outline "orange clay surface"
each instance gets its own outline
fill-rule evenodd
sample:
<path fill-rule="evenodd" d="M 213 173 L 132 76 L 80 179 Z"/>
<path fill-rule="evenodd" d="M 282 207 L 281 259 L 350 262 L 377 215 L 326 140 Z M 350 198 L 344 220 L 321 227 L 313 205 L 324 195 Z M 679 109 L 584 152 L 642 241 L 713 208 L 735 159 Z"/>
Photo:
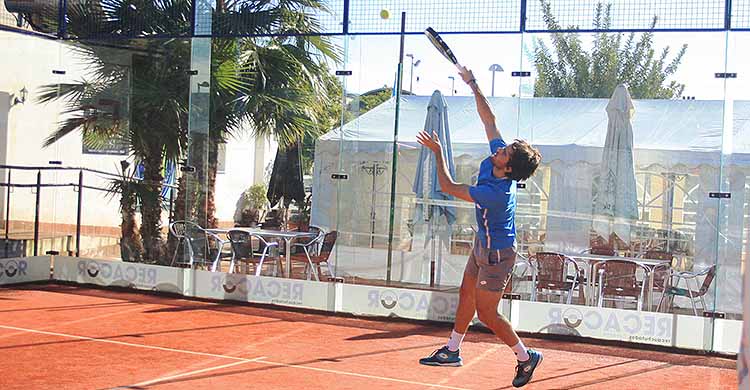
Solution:
<path fill-rule="evenodd" d="M 488 333 L 475 331 L 468 334 L 462 346 L 463 367 L 424 367 L 416 361 L 444 344 L 451 326 L 350 318 L 248 305 L 198 301 L 128 292 L 49 284 L 0 288 L 0 389 L 379 389 L 511 389 L 515 363 L 513 353 Z M 545 358 L 527 389 L 737 389 L 736 361 L 731 359 L 640 350 L 629 348 L 525 337 L 526 344 L 543 352 Z"/>

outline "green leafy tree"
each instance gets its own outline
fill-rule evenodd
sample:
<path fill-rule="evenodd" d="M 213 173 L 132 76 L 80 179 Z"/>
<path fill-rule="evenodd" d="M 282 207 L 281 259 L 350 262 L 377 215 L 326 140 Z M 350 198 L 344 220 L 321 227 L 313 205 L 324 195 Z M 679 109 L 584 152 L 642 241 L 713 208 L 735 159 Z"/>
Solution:
<path fill-rule="evenodd" d="M 617 85 L 621 83 L 627 83 L 632 97 L 642 99 L 667 99 L 680 97 L 684 89 L 684 85 L 674 81 L 667 82 L 667 78 L 675 73 L 687 49 L 687 44 L 683 45 L 670 60 L 670 47 L 665 47 L 658 55 L 653 47 L 653 32 L 643 32 L 638 39 L 635 33 L 631 33 L 623 40 L 625 34 L 606 32 L 611 26 L 611 5 L 597 4 L 594 21 L 594 29 L 603 31 L 595 33 L 592 50 L 588 52 L 584 50 L 580 36 L 575 33 L 553 32 L 562 29 L 552 12 L 550 0 L 540 0 L 547 29 L 553 31 L 550 36 L 552 50 L 542 39 L 536 39 L 532 58 L 538 74 L 534 88 L 535 96 L 609 98 Z M 658 17 L 654 17 L 651 24 L 652 30 L 656 25 Z M 565 29 L 576 29 L 574 25 Z"/>
<path fill-rule="evenodd" d="M 42 88 L 40 101 L 62 100 L 66 106 L 65 116 L 59 128 L 47 138 L 46 146 L 73 132 L 81 132 L 89 143 L 111 145 L 113 137 L 125 143 L 131 155 L 144 166 L 143 188 L 139 190 L 143 259 L 147 261 L 165 260 L 161 221 L 162 200 L 160 196 L 164 163 L 187 160 L 197 171 L 180 179 L 175 214 L 177 218 L 194 220 L 206 226 L 215 226 L 214 189 L 219 145 L 249 122 L 256 136 L 276 138 L 283 147 L 312 132 L 320 131 L 321 116 L 331 104 L 325 82 L 328 72 L 324 65 L 327 60 L 338 61 L 338 52 L 328 37 L 319 35 L 320 26 L 313 14 L 327 11 L 322 2 L 313 0 L 284 0 L 273 2 L 258 0 L 220 1 L 210 15 L 214 35 L 233 35 L 246 37 L 233 39 L 212 39 L 209 108 L 209 133 L 207 137 L 188 133 L 191 43 L 186 39 L 105 39 L 118 36 L 189 35 L 193 16 L 193 1 L 175 0 L 155 2 L 148 0 L 98 0 L 91 4 L 73 4 L 67 10 L 69 43 L 79 53 L 88 70 L 87 76 L 73 83 L 48 85 Z M 119 115 L 100 109 L 105 102 L 119 99 L 122 106 Z M 128 220 L 122 223 L 132 226 L 132 213 L 128 212 Z"/>
<path fill-rule="evenodd" d="M 392 97 L 393 93 L 393 88 L 387 87 L 383 87 L 383 88 L 376 90 L 360 95 L 359 100 L 359 114 L 361 115 L 386 101 Z"/>

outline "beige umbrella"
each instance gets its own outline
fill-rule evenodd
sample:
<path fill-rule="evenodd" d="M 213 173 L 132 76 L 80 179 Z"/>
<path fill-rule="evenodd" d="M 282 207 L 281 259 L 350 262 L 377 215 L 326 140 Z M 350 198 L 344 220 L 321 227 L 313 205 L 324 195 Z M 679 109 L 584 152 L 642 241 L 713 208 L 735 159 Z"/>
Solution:
<path fill-rule="evenodd" d="M 630 228 L 633 221 L 638 219 L 636 185 L 633 155 L 633 138 L 632 119 L 635 109 L 626 84 L 620 84 L 616 88 L 606 108 L 608 119 L 607 134 L 602 156 L 602 160 L 598 186 L 594 195 L 593 220 L 593 228 L 595 232 L 603 237 L 608 238 L 613 231 L 621 241 L 630 242 Z"/>

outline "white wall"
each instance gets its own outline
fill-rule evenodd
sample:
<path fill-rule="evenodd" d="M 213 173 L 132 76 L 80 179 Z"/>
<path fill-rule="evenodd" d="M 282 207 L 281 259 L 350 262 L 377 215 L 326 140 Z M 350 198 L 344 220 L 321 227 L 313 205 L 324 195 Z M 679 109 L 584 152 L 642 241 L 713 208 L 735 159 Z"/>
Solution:
<path fill-rule="evenodd" d="M 48 166 L 50 161 L 62 161 L 63 166 L 91 168 L 114 173 L 125 156 L 83 154 L 80 132 L 68 135 L 48 148 L 42 148 L 44 140 L 56 129 L 61 117 L 62 105 L 58 102 L 42 104 L 36 102 L 41 85 L 80 80 L 85 74 L 85 64 L 64 45 L 57 41 L 4 31 L 0 31 L 0 141 L 0 164 L 34 166 Z M 257 141 L 246 131 L 236 139 L 230 140 L 226 148 L 226 171 L 217 177 L 217 218 L 221 221 L 231 221 L 239 194 L 255 182 L 264 180 L 259 175 L 275 156 L 275 143 L 264 140 Z M 77 193 L 71 188 L 48 189 L 42 190 L 40 219 L 43 223 L 76 224 Z M 100 192 L 88 190 L 84 192 L 83 225 L 116 227 L 120 225 L 119 197 L 111 198 Z M 11 220 L 34 221 L 35 196 L 30 189 L 18 188 L 11 194 L 12 203 Z M 78 183 L 78 172 L 42 171 L 42 182 Z M 12 171 L 13 183 L 35 184 L 37 171 Z M 109 179 L 86 173 L 84 184 L 107 188 Z M 24 87 L 29 91 L 26 103 L 9 107 L 15 95 Z M 7 172 L 0 170 L 0 181 L 7 181 Z M 66 70 L 66 75 L 53 75 L 52 70 Z M 5 200 L 5 189 L 0 187 L 0 200 Z M 0 214 L 4 217 L 4 202 Z M 3 142 L 7 134 L 7 143 Z"/>
<path fill-rule="evenodd" d="M 250 129 L 247 125 L 243 131 L 235 132 L 239 135 L 234 138 L 230 139 L 226 146 L 226 152 L 225 173 L 217 175 L 216 184 L 216 217 L 219 222 L 233 222 L 237 202 L 242 192 L 254 184 L 265 183 L 264 172 L 267 166 L 273 162 L 277 146 L 276 142 L 265 139 L 252 137 Z"/>
<path fill-rule="evenodd" d="M 29 92 L 25 103 L 12 105 L 7 112 L 7 128 L 0 127 L 0 142 L 6 136 L 8 141 L 0 145 L 0 150 L 8 148 L 4 158 L 0 152 L 0 163 L 11 165 L 38 166 L 49 166 L 49 161 L 61 161 L 63 166 L 94 168 L 112 172 L 123 156 L 104 156 L 82 155 L 81 135 L 71 135 L 46 148 L 42 146 L 44 141 L 57 127 L 62 106 L 59 102 L 43 104 L 37 102 L 41 86 L 61 82 L 69 82 L 83 77 L 83 70 L 68 49 L 58 42 L 22 34 L 0 31 L 0 46 L 3 58 L 0 68 L 0 92 L 9 93 L 11 104 L 23 87 Z M 71 188 L 47 188 L 42 190 L 40 220 L 44 223 L 74 224 L 76 220 L 77 193 Z M 84 225 L 119 226 L 119 216 L 117 210 L 117 200 L 109 200 L 91 191 L 85 191 Z M 15 188 L 11 197 L 12 201 L 11 220 L 33 221 L 35 196 L 29 188 Z M 42 183 L 78 183 L 78 172 L 42 171 Z M 12 182 L 32 184 L 36 182 L 37 171 L 26 171 L 12 170 Z M 86 184 L 106 187 L 108 181 L 88 174 L 84 179 Z M 64 70 L 66 75 L 54 75 L 52 70 Z M 0 170 L 3 182 L 7 180 L 7 172 Z"/>

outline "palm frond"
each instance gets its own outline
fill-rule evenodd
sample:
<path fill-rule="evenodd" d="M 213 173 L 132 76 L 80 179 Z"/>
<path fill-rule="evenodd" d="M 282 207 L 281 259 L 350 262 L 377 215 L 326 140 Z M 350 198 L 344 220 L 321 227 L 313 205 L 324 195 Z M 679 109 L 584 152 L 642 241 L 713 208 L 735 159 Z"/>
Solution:
<path fill-rule="evenodd" d="M 43 147 L 48 147 L 62 138 L 67 135 L 86 126 L 89 126 L 96 122 L 96 117 L 83 114 L 81 115 L 73 115 L 61 122 L 57 130 L 45 139 L 43 143 Z"/>

